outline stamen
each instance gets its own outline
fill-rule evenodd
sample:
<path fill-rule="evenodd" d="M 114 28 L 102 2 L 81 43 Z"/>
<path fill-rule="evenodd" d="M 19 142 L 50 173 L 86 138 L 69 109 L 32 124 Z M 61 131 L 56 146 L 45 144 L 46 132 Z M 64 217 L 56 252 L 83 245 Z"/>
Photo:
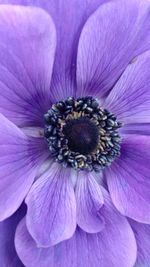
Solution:
<path fill-rule="evenodd" d="M 78 170 L 85 170 L 93 171 L 91 170 L 99 171 L 111 164 L 111 163 L 120 153 L 120 139 L 117 129 L 121 127 L 121 123 L 117 122 L 116 117 L 108 111 L 99 107 L 99 103 L 94 98 L 90 97 L 79 98 L 76 100 L 70 97 L 64 101 L 60 101 L 53 105 L 51 109 L 45 114 L 45 136 L 51 153 L 59 163 L 62 163 L 66 167 L 71 167 Z"/>

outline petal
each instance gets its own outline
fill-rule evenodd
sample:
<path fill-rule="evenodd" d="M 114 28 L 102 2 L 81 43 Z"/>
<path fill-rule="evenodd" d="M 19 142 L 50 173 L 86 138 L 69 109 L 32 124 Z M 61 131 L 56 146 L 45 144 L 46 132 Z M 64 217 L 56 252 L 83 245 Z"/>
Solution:
<path fill-rule="evenodd" d="M 140 123 L 149 123 L 150 119 L 150 89 L 149 91 L 150 85 L 150 77 L 149 73 L 150 65 L 150 50 L 136 58 L 134 62 L 128 66 L 124 73 L 106 100 L 105 107 L 112 111 L 117 117 L 121 121 L 125 124 Z"/>
<path fill-rule="evenodd" d="M 137 259 L 136 263 L 134 267 L 149 267 L 150 265 L 150 230 L 150 225 L 142 224 L 136 222 L 132 220 L 130 220 L 130 223 L 134 232 L 137 244 Z"/>
<path fill-rule="evenodd" d="M 0 112 L 16 124 L 20 126 L 39 126 L 43 125 L 43 115 L 51 105 L 50 96 L 50 82 L 54 58 L 55 46 L 56 41 L 54 25 L 50 17 L 46 12 L 39 8 L 21 7 L 17 6 L 1 5 L 0 10 L 0 39 L 1 37 L 0 48 Z"/>
<path fill-rule="evenodd" d="M 51 0 L 3 0 L 2 3 L 10 3 L 28 5 L 36 5 L 41 7 L 48 11 L 52 17 L 54 21 L 56 27 L 57 33 L 57 39 L 58 39 L 53 73 L 51 90 L 53 97 L 53 101 L 64 99 L 69 96 L 73 96 L 74 95 L 76 80 L 75 82 L 76 70 L 76 58 L 78 42 L 79 36 L 82 28 L 90 14 L 95 11 L 98 6 L 104 2 L 109 0 L 70 0 L 60 0 L 62 1 Z"/>
<path fill-rule="evenodd" d="M 150 24 L 150 2 L 146 0 L 133 0 L 129 1 L 124 0 L 120 1 L 112 1 L 101 6 L 88 20 L 83 29 L 79 42 L 77 61 L 77 81 L 78 89 L 77 94 L 78 96 L 93 95 L 98 97 L 103 97 L 109 91 L 125 69 L 131 60 L 136 56 L 150 48 L 150 36 L 149 32 Z"/>
<path fill-rule="evenodd" d="M 8 219 L 2 222 L 0 222 L 0 257 L 1 267 L 10 267 L 8 266 L 15 267 L 22 267 L 24 266 L 21 262 L 18 257 L 15 249 L 14 242 L 15 233 L 17 225 L 22 218 L 23 218 L 25 214 L 25 210 L 26 210 L 24 205 L 22 205 L 18 211 L 12 216 Z"/>
<path fill-rule="evenodd" d="M 51 266 L 56 267 L 86 267 L 84 266 L 91 267 L 121 267 L 133 267 L 134 263 L 136 259 L 136 244 L 134 236 L 130 226 L 125 218 L 120 215 L 112 206 L 107 195 L 106 204 L 107 208 L 103 208 L 103 214 L 106 219 L 106 225 L 103 231 L 97 234 L 88 234 L 78 228 L 77 229 L 73 237 L 70 239 L 50 248 L 44 248 L 36 247 L 36 244 L 29 234 L 25 224 L 25 219 L 21 222 L 17 229 L 15 241 L 17 252 L 26 267 L 31 267 L 38 266 L 47 267 Z"/>
<path fill-rule="evenodd" d="M 58 100 L 63 99 L 69 96 L 74 96 L 76 88 L 76 59 L 78 43 L 79 38 L 81 30 L 84 24 L 91 13 L 95 11 L 98 6 L 107 0 L 73 0 L 72 1 L 68 0 L 63 1 L 49 0 L 46 5 L 44 3 L 44 7 L 46 6 L 51 15 L 55 23 L 57 31 L 57 35 L 58 39 L 54 69 L 52 80 L 52 85 L 51 89 L 54 96 L 54 101 Z M 39 3 L 43 5 L 43 0 Z"/>
<path fill-rule="evenodd" d="M 98 232 L 102 230 L 104 226 L 104 218 L 100 215 L 100 210 L 104 202 L 102 194 L 100 187 L 96 181 L 93 174 L 84 172 L 81 172 L 78 176 L 78 178 L 76 187 L 76 191 L 77 211 L 77 222 L 80 227 L 85 231 L 90 233 L 94 233 Z"/>
<path fill-rule="evenodd" d="M 62 166 L 58 164 L 53 164 L 49 171 L 45 173 L 42 177 L 37 180 L 32 187 L 26 199 L 27 207 L 28 205 L 27 218 L 27 226 L 29 231 L 38 244 L 44 246 L 48 246 L 56 244 L 59 242 L 69 238 L 73 235 L 76 227 L 76 207 L 74 191 L 70 181 L 69 182 L 71 170 L 63 168 L 62 170 Z"/>
<path fill-rule="evenodd" d="M 36 138 L 27 138 L 19 128 L 18 128 L 11 122 L 0 114 L 0 177 L 0 221 L 8 217 L 14 213 L 20 205 L 25 197 L 31 186 L 33 182 L 38 168 L 46 156 L 44 149 L 44 142 L 42 143 L 40 139 Z"/>
<path fill-rule="evenodd" d="M 150 135 L 150 123 L 136 123 L 134 124 L 130 124 L 122 125 L 124 126 L 120 129 L 120 133 L 123 134 L 129 134 L 144 135 Z"/>
<path fill-rule="evenodd" d="M 150 223 L 150 178 L 149 180 L 150 172 L 150 164 L 149 166 L 150 158 L 150 138 L 147 136 L 143 136 L 129 135 L 124 138 L 121 151 L 121 156 L 113 163 L 111 167 L 106 170 L 106 176 L 109 190 L 114 204 L 119 211 L 124 215 L 132 218 L 137 221 L 145 223 Z"/>

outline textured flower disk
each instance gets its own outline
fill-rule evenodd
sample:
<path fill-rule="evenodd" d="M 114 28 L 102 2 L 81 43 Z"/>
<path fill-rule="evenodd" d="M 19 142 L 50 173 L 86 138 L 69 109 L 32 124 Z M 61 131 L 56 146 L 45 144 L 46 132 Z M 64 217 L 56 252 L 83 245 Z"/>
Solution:
<path fill-rule="evenodd" d="M 0 0 L 0 7 L 0 165 L 0 267 L 118 267 L 150 267 L 150 164 L 150 73 L 150 0 L 48 0 Z M 77 166 L 73 157 L 71 164 L 66 166 L 64 160 L 68 152 L 81 154 L 76 156 L 88 157 L 96 151 L 100 150 L 103 138 L 114 150 L 118 144 L 117 156 L 108 165 L 108 159 L 99 151 L 99 158 L 105 169 L 101 168 L 99 173 L 83 168 L 83 162 Z M 79 102 L 80 112 L 71 108 L 69 118 L 65 110 L 61 115 L 60 122 L 53 125 L 51 119 L 56 118 L 56 112 L 50 115 L 52 110 L 60 103 L 66 103 L 71 97 L 75 103 Z M 113 127 L 107 124 L 109 117 L 123 127 L 117 129 L 117 143 L 109 143 L 108 135 Z M 83 113 L 84 102 L 90 97 L 98 100 L 101 119 L 97 121 L 97 115 L 88 103 Z M 66 151 L 62 153 L 62 135 L 68 146 Z M 108 133 L 102 136 L 102 132 L 107 125 Z M 48 113 L 46 127 L 43 115 Z M 105 117 L 106 125 L 100 124 Z M 86 141 L 91 144 L 85 147 Z M 91 143 L 93 136 L 96 141 Z"/>
<path fill-rule="evenodd" d="M 121 123 L 117 122 L 116 117 L 108 111 L 99 107 L 98 101 L 91 97 L 85 97 L 76 99 L 69 97 L 64 101 L 60 101 L 53 105 L 51 109 L 45 114 L 45 129 L 44 134 L 48 143 L 49 149 L 51 153 L 58 162 L 63 164 L 64 167 L 71 167 L 77 170 L 97 171 L 97 172 L 102 170 L 113 162 L 116 157 L 120 155 L 120 143 L 121 141 L 117 129 L 121 127 Z"/>

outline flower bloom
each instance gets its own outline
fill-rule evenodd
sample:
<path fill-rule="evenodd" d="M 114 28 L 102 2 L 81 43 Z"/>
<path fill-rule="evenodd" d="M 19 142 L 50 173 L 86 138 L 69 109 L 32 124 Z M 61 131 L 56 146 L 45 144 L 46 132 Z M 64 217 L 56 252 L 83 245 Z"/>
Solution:
<path fill-rule="evenodd" d="M 50 267 L 101 267 L 138 267 L 150 266 L 150 242 L 149 238 L 150 228 L 150 193 L 149 189 L 150 131 L 150 77 L 149 73 L 150 63 L 150 2 L 146 0 L 100 1 L 96 0 L 89 2 L 76 0 L 54 1 L 41 1 L 12 1 L 16 4 L 27 4 L 27 7 L 19 5 L 0 5 L 0 147 L 0 245 L 1 265 L 5 266 Z"/>

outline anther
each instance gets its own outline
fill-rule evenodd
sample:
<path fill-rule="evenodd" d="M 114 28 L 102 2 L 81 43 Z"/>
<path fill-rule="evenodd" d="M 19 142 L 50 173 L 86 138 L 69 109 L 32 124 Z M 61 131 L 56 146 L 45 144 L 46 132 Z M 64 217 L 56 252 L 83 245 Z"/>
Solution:
<path fill-rule="evenodd" d="M 51 109 L 45 114 L 45 132 L 44 134 L 47 141 L 50 152 L 55 159 L 65 167 L 71 167 L 77 170 L 100 171 L 107 166 L 109 166 L 116 157 L 120 155 L 120 142 L 121 142 L 118 130 L 121 126 L 121 123 L 117 121 L 115 116 L 107 110 L 100 107 L 98 101 L 91 97 L 86 97 L 75 99 L 73 97 L 69 97 L 64 101 L 60 101 L 53 105 Z"/>

